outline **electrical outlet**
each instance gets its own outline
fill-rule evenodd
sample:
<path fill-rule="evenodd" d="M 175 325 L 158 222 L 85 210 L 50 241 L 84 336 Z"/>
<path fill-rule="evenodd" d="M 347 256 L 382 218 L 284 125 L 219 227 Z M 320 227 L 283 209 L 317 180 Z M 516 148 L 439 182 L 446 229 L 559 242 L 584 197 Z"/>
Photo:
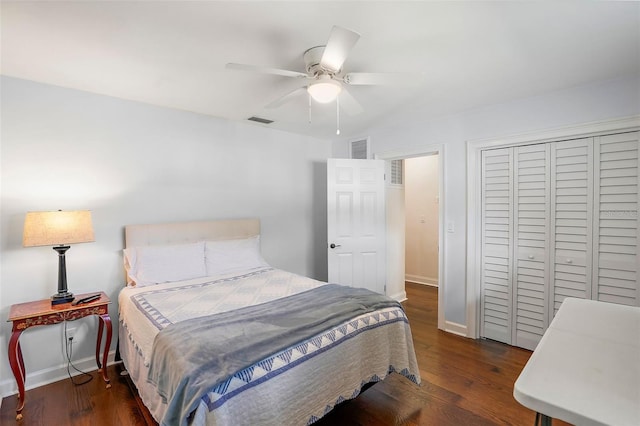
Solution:
<path fill-rule="evenodd" d="M 66 332 L 67 339 L 70 340 L 74 339 L 76 334 L 76 330 L 78 330 L 74 327 L 75 328 L 68 328 Z"/>

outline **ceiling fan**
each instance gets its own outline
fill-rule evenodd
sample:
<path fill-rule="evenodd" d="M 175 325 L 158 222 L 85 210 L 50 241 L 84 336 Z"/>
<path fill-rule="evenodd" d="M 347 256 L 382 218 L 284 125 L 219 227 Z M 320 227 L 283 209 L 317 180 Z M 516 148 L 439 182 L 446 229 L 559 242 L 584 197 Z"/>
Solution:
<path fill-rule="evenodd" d="M 266 106 L 268 108 L 275 108 L 306 92 L 316 101 L 322 103 L 329 103 L 339 98 L 340 107 L 344 109 L 349 115 L 355 115 L 363 111 L 362 107 L 354 97 L 346 90 L 345 85 L 376 85 L 389 83 L 393 74 L 385 73 L 371 73 L 357 72 L 343 73 L 342 67 L 350 52 L 360 37 L 360 34 L 345 28 L 333 25 L 327 44 L 310 48 L 304 52 L 303 57 L 305 64 L 306 72 L 302 72 L 244 64 L 230 63 L 226 65 L 227 69 L 257 72 L 295 78 L 308 82 L 308 84 L 284 95 Z"/>

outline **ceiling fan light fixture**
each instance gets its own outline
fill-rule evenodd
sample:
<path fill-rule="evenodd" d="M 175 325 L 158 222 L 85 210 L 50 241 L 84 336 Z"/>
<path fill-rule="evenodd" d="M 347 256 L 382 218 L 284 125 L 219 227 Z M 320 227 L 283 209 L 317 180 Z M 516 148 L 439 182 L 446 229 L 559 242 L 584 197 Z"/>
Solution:
<path fill-rule="evenodd" d="M 329 75 L 319 76 L 318 80 L 310 84 L 307 89 L 308 92 L 314 100 L 320 103 L 329 103 L 336 100 L 342 89 L 342 87 L 338 81 L 334 80 Z"/>

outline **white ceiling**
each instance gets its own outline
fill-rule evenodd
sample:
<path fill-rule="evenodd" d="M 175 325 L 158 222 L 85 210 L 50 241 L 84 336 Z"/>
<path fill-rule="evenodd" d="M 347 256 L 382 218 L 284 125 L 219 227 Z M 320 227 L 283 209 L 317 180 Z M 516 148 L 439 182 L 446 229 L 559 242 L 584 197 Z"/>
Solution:
<path fill-rule="evenodd" d="M 1 73 L 5 75 L 234 120 L 244 120 L 253 115 L 276 120 L 269 127 L 322 138 L 335 138 L 336 122 L 335 104 L 312 106 L 310 125 L 307 97 L 303 96 L 277 109 L 264 109 L 267 104 L 304 83 L 292 78 L 226 70 L 225 63 L 233 62 L 304 71 L 303 52 L 310 47 L 325 44 L 333 24 L 359 32 L 361 37 L 343 66 L 346 72 L 396 72 L 425 73 L 421 82 L 410 85 L 386 86 L 351 86 L 347 89 L 364 106 L 364 113 L 356 116 L 340 115 L 342 137 L 359 136 L 386 117 L 402 113 L 403 108 L 420 108 L 427 118 L 586 83 L 640 73 L 640 2 L 590 2 L 584 1 L 548 2 L 427 2 L 313 1 L 265 2 L 217 1 L 129 2 L 111 1 L 59 2 L 1 2 Z"/>

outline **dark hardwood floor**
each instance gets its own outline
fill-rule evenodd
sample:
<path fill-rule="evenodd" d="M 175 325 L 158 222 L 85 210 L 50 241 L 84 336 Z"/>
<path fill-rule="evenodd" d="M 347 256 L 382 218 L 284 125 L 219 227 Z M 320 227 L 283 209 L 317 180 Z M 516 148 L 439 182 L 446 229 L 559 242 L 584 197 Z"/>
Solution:
<path fill-rule="evenodd" d="M 404 303 L 411 325 L 423 385 L 418 387 L 399 375 L 393 374 L 371 387 L 354 400 L 341 404 L 316 424 L 320 426 L 339 425 L 385 426 L 394 425 L 533 425 L 536 414 L 517 403 L 512 396 L 514 382 L 531 352 L 495 342 L 463 338 L 437 329 L 437 289 L 407 282 L 408 301 Z M 27 391 L 23 421 L 15 422 L 16 395 L 4 398 L 0 411 L 0 425 L 95 425 L 156 425 L 130 386 L 127 379 L 119 375 L 121 366 L 109 366 L 112 389 L 106 389 L 97 372 L 93 372 L 94 379 L 86 385 L 74 386 L 69 379 Z M 554 420 L 554 425 L 565 424 Z"/>

